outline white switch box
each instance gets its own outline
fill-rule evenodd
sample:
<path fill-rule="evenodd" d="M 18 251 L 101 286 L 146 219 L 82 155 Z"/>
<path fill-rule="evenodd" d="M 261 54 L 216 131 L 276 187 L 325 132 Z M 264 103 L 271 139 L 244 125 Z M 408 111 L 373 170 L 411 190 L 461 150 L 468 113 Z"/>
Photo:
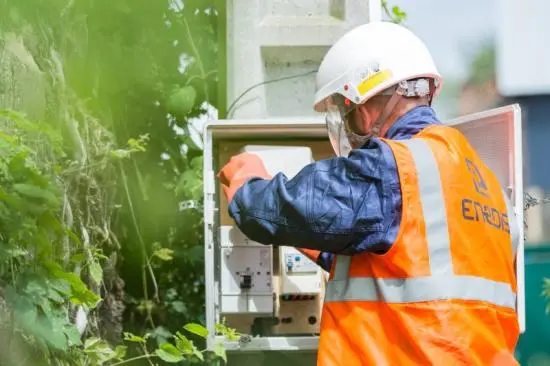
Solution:
<path fill-rule="evenodd" d="M 273 311 L 272 247 L 260 244 L 250 240 L 237 228 L 232 226 L 221 226 L 220 231 L 220 250 L 221 308 L 221 313 L 272 313 Z"/>
<path fill-rule="evenodd" d="M 282 282 L 281 295 L 317 295 L 321 292 L 322 286 L 323 274 L 321 268 L 307 257 L 294 248 L 290 247 L 280 247 L 280 271 L 282 275 Z"/>

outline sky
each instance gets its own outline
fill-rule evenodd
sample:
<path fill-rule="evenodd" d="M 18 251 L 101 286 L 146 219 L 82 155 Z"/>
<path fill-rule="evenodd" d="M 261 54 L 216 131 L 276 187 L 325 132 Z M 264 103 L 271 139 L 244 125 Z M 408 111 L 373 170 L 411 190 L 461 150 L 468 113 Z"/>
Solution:
<path fill-rule="evenodd" d="M 439 71 L 447 78 L 464 78 L 467 70 L 469 52 L 474 52 L 478 44 L 485 39 L 493 36 L 496 28 L 496 17 L 494 13 L 496 8 L 496 0 L 464 0 L 456 1 L 434 0 L 388 0 L 390 5 L 398 5 L 407 15 L 406 25 L 421 38 L 423 39 L 432 53 Z"/>

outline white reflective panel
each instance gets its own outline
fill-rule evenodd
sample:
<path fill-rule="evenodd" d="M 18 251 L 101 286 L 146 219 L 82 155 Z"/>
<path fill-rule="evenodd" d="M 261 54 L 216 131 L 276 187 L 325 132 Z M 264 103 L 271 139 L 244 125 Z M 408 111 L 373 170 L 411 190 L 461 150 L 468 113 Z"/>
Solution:
<path fill-rule="evenodd" d="M 480 156 L 496 175 L 504 189 L 510 194 L 519 223 L 523 223 L 523 178 L 521 110 L 519 105 L 515 104 L 450 120 L 447 124 L 459 129 L 469 140 Z M 520 225 L 520 239 L 516 262 L 516 269 L 518 286 L 517 302 L 520 330 L 523 334 L 525 330 L 525 297 L 524 274 L 524 240 L 523 225 Z"/>

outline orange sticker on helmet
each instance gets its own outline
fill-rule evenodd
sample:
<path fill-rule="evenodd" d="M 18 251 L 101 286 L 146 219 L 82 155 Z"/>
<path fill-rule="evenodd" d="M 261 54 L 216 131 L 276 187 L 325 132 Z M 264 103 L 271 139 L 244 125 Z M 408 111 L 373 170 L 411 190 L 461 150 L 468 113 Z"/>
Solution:
<path fill-rule="evenodd" d="M 385 69 L 387 70 L 382 70 L 377 72 L 370 75 L 360 83 L 358 84 L 357 89 L 360 95 L 364 95 L 365 94 L 377 86 L 386 81 L 392 77 L 392 71 Z"/>

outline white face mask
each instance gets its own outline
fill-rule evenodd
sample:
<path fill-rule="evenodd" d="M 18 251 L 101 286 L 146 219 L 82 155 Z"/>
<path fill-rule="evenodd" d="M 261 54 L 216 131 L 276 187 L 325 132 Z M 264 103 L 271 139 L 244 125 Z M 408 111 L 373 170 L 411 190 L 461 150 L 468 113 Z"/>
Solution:
<path fill-rule="evenodd" d="M 327 108 L 325 120 L 327 125 L 328 135 L 334 150 L 337 156 L 347 157 L 353 148 L 357 148 L 355 139 L 351 136 L 347 126 L 349 124 L 344 120 L 349 114 L 343 115 L 337 106 L 332 105 Z"/>
<path fill-rule="evenodd" d="M 361 135 L 352 130 L 352 124 L 356 122 L 349 120 L 355 116 L 353 110 L 358 106 L 344 108 L 333 105 L 328 105 L 325 119 L 329 136 L 333 149 L 337 156 L 347 157 L 352 150 L 364 146 L 370 138 L 379 136 L 380 130 L 383 125 L 395 107 L 401 96 L 394 93 L 373 125 L 372 129 L 365 135 Z"/>
<path fill-rule="evenodd" d="M 326 113 L 325 120 L 327 127 L 329 139 L 337 156 L 347 157 L 352 149 L 356 149 L 365 145 L 370 138 L 379 136 L 382 128 L 400 100 L 407 97 L 424 96 L 429 92 L 429 87 L 425 79 L 416 80 L 400 83 L 397 87 L 391 88 L 381 94 L 391 96 L 369 132 L 365 135 L 361 135 L 353 131 L 351 124 L 356 122 L 351 120 L 355 116 L 354 111 L 358 106 L 352 103 L 339 94 L 334 95 L 326 100 Z M 424 86 L 424 82 L 426 86 L 421 90 L 417 90 L 419 85 Z"/>

